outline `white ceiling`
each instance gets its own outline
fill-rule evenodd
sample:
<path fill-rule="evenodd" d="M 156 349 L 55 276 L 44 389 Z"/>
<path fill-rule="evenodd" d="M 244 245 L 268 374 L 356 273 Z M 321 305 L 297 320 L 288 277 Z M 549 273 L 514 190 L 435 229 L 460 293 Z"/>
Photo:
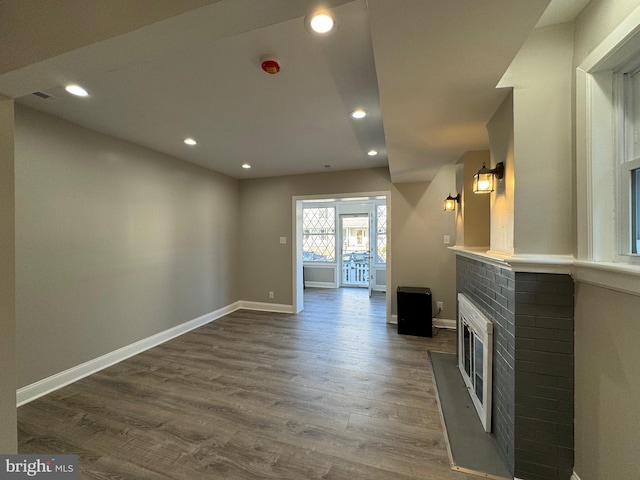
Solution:
<path fill-rule="evenodd" d="M 550 0 L 334 0 L 326 3 L 336 20 L 336 30 L 323 38 L 309 33 L 303 20 L 318 2 L 294 0 L 180 0 L 181 11 L 169 12 L 138 29 L 132 22 L 101 34 L 100 41 L 65 45 L 54 56 L 17 67 L 0 68 L 0 93 L 24 104 L 68 120 L 238 178 L 248 178 L 388 166 L 394 182 L 430 180 L 442 165 L 454 163 L 467 151 L 489 148 L 485 125 L 507 93 L 495 87 Z M 272 53 L 283 65 L 280 74 L 269 75 L 260 70 L 260 57 Z M 574 0 L 571 13 L 552 14 L 546 24 L 573 19 L 588 0 Z M 71 97 L 62 87 L 73 80 L 91 92 L 88 98 Z M 51 38 L 37 34 L 29 35 L 25 52 L 38 52 L 38 42 L 51 44 Z M 371 115 L 357 122 L 347 115 L 355 108 L 366 108 Z M 186 136 L 198 139 L 198 145 L 190 148 L 181 142 Z M 37 90 L 53 95 L 47 101 L 31 94 Z M 372 148 L 380 152 L 376 158 L 365 155 Z M 11 0 L 15 16 L 21 0 Z M 240 167 L 245 161 L 253 166 L 249 171 Z M 21 35 L 31 27 L 26 20 Z"/>

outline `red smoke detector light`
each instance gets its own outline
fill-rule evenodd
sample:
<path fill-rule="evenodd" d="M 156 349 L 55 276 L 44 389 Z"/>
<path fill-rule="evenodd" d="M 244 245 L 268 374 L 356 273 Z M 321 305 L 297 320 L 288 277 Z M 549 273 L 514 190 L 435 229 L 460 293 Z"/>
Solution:
<path fill-rule="evenodd" d="M 275 74 L 279 72 L 281 68 L 279 63 L 277 60 L 271 59 L 265 59 L 264 61 L 263 59 L 261 66 L 262 70 L 269 74 Z"/>

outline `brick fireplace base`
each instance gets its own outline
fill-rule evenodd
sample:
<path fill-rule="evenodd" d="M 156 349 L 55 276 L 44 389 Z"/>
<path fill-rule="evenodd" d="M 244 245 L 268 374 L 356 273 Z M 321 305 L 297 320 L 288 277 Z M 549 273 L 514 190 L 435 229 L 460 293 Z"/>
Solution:
<path fill-rule="evenodd" d="M 463 293 L 486 315 L 494 322 L 493 401 L 492 433 L 504 458 L 515 477 L 527 480 L 567 480 L 571 478 L 573 465 L 574 377 L 574 329 L 573 310 L 574 282 L 569 274 L 515 272 L 508 268 L 464 256 L 457 255 L 457 293 Z"/>

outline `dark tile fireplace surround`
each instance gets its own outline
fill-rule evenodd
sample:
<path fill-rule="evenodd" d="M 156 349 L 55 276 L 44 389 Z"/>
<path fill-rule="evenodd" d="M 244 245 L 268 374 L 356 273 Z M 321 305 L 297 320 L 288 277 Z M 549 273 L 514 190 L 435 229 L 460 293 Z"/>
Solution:
<path fill-rule="evenodd" d="M 515 272 L 508 268 L 458 254 L 456 263 L 457 281 L 457 292 L 466 295 L 494 324 L 492 436 L 514 477 L 526 480 L 569 480 L 572 474 L 574 451 L 574 282 L 569 274 Z"/>

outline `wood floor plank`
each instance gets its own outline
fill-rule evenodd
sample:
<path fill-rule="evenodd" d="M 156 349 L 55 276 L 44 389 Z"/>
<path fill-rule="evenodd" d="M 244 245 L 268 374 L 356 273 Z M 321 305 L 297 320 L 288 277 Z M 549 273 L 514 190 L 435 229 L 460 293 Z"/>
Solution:
<path fill-rule="evenodd" d="M 443 330 L 432 338 L 398 335 L 395 326 L 386 324 L 384 295 L 369 297 L 364 289 L 305 289 L 305 310 L 297 315 L 240 310 L 18 408 L 20 453 L 78 453 L 80 479 L 110 479 L 193 480 L 217 478 L 245 480 L 252 479 L 396 480 L 423 479 L 466 480 L 472 477 L 450 470 L 426 351 L 455 352 L 455 333 Z"/>

